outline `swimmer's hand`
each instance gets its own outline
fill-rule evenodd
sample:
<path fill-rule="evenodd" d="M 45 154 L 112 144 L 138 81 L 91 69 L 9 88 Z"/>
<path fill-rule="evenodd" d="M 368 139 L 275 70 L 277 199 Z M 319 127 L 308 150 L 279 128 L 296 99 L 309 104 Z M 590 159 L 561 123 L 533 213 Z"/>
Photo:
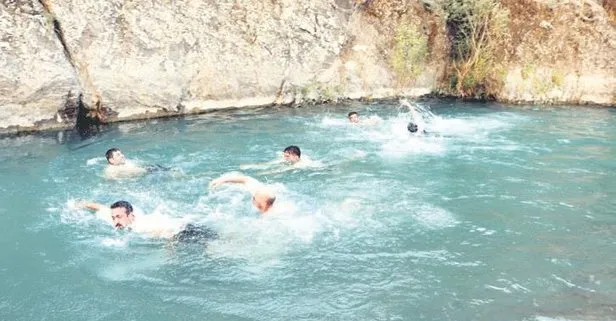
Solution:
<path fill-rule="evenodd" d="M 75 201 L 72 205 L 78 208 L 83 208 L 94 211 L 98 211 L 105 207 L 106 206 L 98 203 L 86 201 Z M 71 206 L 70 203 L 69 206 Z"/>
<path fill-rule="evenodd" d="M 221 178 L 219 178 L 212 180 L 209 184 L 209 189 L 213 189 L 220 185 L 222 182 L 221 183 Z"/>
<path fill-rule="evenodd" d="M 67 201 L 67 205 L 68 209 L 72 210 L 76 210 L 84 208 L 83 207 L 81 204 L 82 202 L 78 200 L 72 200 L 72 199 Z"/>

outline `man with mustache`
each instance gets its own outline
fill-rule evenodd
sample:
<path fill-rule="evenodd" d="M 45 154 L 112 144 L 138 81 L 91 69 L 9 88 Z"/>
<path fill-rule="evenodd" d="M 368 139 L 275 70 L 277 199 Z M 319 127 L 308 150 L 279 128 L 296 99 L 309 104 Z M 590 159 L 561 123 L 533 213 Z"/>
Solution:
<path fill-rule="evenodd" d="M 133 212 L 133 207 L 129 202 L 121 200 L 114 203 L 108 207 L 104 205 L 92 202 L 79 202 L 78 206 L 94 211 L 98 217 L 108 221 L 111 219 L 111 223 L 113 227 L 120 230 L 123 229 L 145 234 L 152 237 L 169 239 L 181 242 L 188 242 L 199 243 L 218 238 L 217 233 L 209 228 L 187 223 L 184 221 L 164 216 L 146 215 L 135 216 Z"/>

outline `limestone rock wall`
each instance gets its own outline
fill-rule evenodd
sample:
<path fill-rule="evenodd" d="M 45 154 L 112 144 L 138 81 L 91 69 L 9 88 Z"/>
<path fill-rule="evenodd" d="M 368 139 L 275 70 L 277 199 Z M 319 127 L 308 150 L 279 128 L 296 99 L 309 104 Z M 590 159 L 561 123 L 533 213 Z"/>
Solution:
<path fill-rule="evenodd" d="M 591 0 L 535 1 L 509 1 L 508 6 L 511 11 L 511 20 L 512 38 L 510 42 L 511 60 L 506 74 L 505 87 L 498 99 L 514 102 L 527 102 L 554 103 L 559 102 L 616 105 L 616 21 L 611 21 L 609 14 L 599 3 Z"/>
<path fill-rule="evenodd" d="M 93 97 L 100 96 L 104 104 L 120 113 L 120 117 L 159 109 L 176 110 L 183 108 L 206 108 L 244 99 L 260 104 L 273 103 L 280 88 L 286 83 L 302 83 L 318 74 L 332 58 L 336 56 L 345 40 L 346 26 L 352 12 L 343 8 L 335 9 L 332 1 L 208 1 L 198 0 L 176 1 L 131 1 L 121 0 L 101 1 L 63 0 L 54 2 L 49 8 L 62 24 L 67 44 L 79 69 L 82 87 Z"/>
<path fill-rule="evenodd" d="M 144 1 L 123 0 L 0 0 L 0 132 L 74 126 L 75 119 L 68 107 L 74 108 L 79 93 L 88 107 L 111 110 L 109 121 L 197 112 L 218 108 L 325 101 L 343 98 L 378 98 L 402 95 L 416 96 L 443 90 L 447 85 L 449 41 L 444 17 L 436 0 L 163 0 Z M 511 10 L 513 31 L 503 89 L 498 98 L 507 101 L 554 101 L 615 103 L 615 26 L 603 8 L 590 0 L 562 0 L 553 10 L 541 11 L 548 5 L 534 0 L 523 0 L 537 4 L 535 11 L 515 10 L 515 0 L 503 0 Z"/>
<path fill-rule="evenodd" d="M 0 127 L 17 129 L 18 126 L 31 126 L 39 121 L 54 119 L 57 109 L 61 108 L 69 91 L 77 92 L 79 88 L 76 76 L 70 64 L 66 58 L 54 32 L 53 18 L 47 15 L 42 5 L 37 1 L 11 1 L 3 0 L 0 4 Z"/>

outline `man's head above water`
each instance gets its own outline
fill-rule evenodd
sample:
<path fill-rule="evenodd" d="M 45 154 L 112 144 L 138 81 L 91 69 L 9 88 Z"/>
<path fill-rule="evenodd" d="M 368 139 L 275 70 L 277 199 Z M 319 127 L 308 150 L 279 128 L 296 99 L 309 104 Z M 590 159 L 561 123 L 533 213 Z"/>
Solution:
<path fill-rule="evenodd" d="M 358 123 L 360 122 L 359 115 L 357 112 L 353 111 L 353 112 L 348 113 L 348 118 L 351 123 Z"/>
<path fill-rule="evenodd" d="M 266 189 L 262 189 L 264 190 L 259 190 L 254 193 L 252 199 L 252 204 L 260 211 L 258 212 L 264 213 L 268 211 L 273 205 L 276 199 L 276 197 L 274 193 Z"/>
<path fill-rule="evenodd" d="M 129 202 L 121 200 L 123 201 L 118 201 L 114 203 L 110 206 L 111 210 L 112 225 L 116 228 L 122 229 L 130 225 L 134 220 L 133 207 Z"/>
<path fill-rule="evenodd" d="M 125 157 L 121 151 L 117 148 L 110 148 L 105 154 L 105 156 L 107 160 L 110 165 L 120 165 L 124 164 L 126 160 Z"/>
<path fill-rule="evenodd" d="M 299 147 L 293 145 L 286 147 L 283 151 L 283 156 L 285 161 L 292 163 L 296 163 L 301 160 L 301 152 Z"/>
<path fill-rule="evenodd" d="M 252 203 L 262 215 L 263 214 L 267 213 L 273 206 L 276 200 L 276 196 L 274 192 L 255 179 L 238 173 L 229 173 L 211 181 L 209 185 L 210 190 L 218 186 L 229 183 L 236 183 L 244 185 L 247 190 L 252 194 Z"/>

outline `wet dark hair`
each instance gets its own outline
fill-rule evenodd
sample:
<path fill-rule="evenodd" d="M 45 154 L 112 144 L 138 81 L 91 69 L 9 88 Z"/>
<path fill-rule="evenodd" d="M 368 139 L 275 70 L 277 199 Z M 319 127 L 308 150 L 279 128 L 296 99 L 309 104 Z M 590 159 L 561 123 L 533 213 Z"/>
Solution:
<path fill-rule="evenodd" d="M 118 208 L 125 208 L 128 216 L 129 215 L 132 214 L 133 210 L 133 208 L 131 204 L 129 202 L 121 200 L 114 203 L 110 206 L 111 209 Z"/>
<path fill-rule="evenodd" d="M 266 202 L 268 206 L 272 206 L 274 203 L 276 199 L 276 197 L 269 197 Z"/>
<path fill-rule="evenodd" d="M 359 117 L 359 114 L 357 112 L 353 111 L 351 112 L 349 112 L 347 116 L 349 118 L 353 115 L 358 115 Z"/>
<path fill-rule="evenodd" d="M 292 145 L 287 147 L 283 150 L 283 152 L 287 152 L 299 156 L 297 157 L 301 157 L 301 152 L 299 147 L 297 146 Z"/>
<path fill-rule="evenodd" d="M 105 154 L 105 156 L 108 162 L 109 162 L 109 160 L 113 157 L 113 153 L 117 151 L 120 151 L 120 149 L 116 148 L 112 148 L 108 150 L 107 150 Z"/>
<path fill-rule="evenodd" d="M 418 130 L 418 125 L 412 122 L 410 122 L 407 126 L 407 130 L 412 133 L 416 133 Z"/>

